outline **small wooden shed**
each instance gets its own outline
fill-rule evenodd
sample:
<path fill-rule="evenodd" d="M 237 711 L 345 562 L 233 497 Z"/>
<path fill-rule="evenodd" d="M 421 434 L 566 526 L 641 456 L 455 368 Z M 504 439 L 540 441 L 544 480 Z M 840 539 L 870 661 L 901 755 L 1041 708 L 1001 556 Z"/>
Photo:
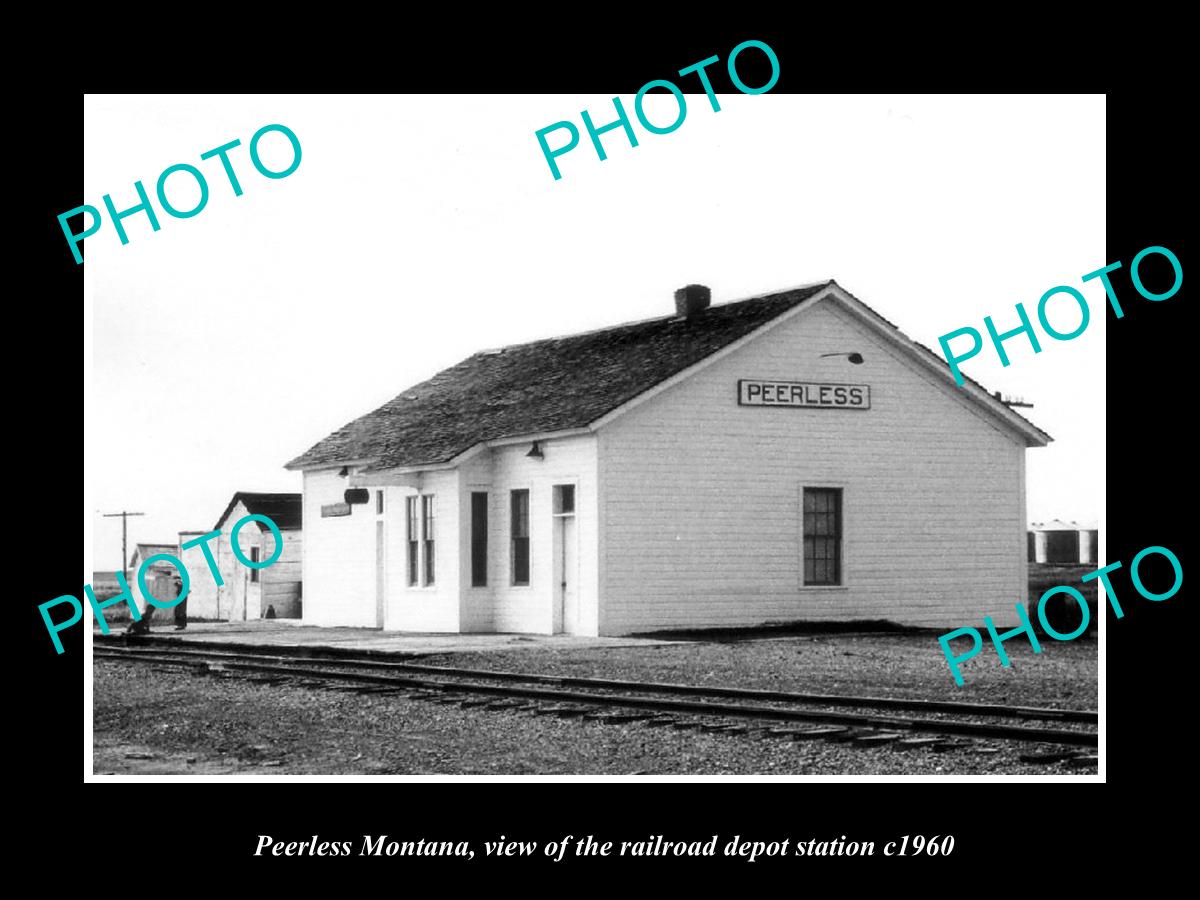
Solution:
<path fill-rule="evenodd" d="M 144 561 L 158 554 L 178 556 L 178 549 L 175 544 L 155 543 L 137 543 L 133 552 L 125 574 L 139 612 L 144 614 L 147 604 L 139 586 L 138 573 Z M 160 560 L 152 564 L 145 574 L 146 586 L 155 597 L 165 600 L 173 600 L 176 595 L 173 584 L 173 578 L 178 574 L 177 570 L 171 563 Z"/>
<path fill-rule="evenodd" d="M 213 591 L 210 610 L 207 590 L 197 593 L 195 607 L 189 599 L 189 618 L 209 618 L 231 621 L 243 621 L 264 618 L 299 619 L 302 613 L 302 495 L 298 493 L 236 492 L 213 528 L 222 532 L 210 544 L 224 583 Z M 280 558 L 266 568 L 255 570 L 237 560 L 230 544 L 234 526 L 247 515 L 263 515 L 272 520 L 280 530 L 283 546 Z M 269 560 L 275 552 L 275 537 L 265 523 L 252 521 L 239 531 L 238 544 L 244 557 L 253 561 Z M 189 549 L 186 563 L 194 582 L 200 577 L 211 585 L 212 580 L 199 549 Z"/>
<path fill-rule="evenodd" d="M 176 556 L 182 560 L 189 575 L 189 590 L 187 600 L 187 612 L 189 620 L 217 620 L 221 619 L 219 605 L 219 588 L 211 574 L 202 546 L 195 546 L 184 550 L 184 545 L 206 533 L 202 531 L 180 531 Z M 218 558 L 220 539 L 214 539 L 208 546 L 214 557 Z"/>

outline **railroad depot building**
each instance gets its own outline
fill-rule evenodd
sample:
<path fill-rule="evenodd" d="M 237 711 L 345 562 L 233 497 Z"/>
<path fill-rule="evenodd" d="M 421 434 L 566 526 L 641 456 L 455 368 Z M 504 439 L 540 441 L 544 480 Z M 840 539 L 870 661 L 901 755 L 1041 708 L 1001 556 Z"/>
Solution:
<path fill-rule="evenodd" d="M 740 626 L 799 621 L 888 620 L 907 625 L 957 626 L 990 614 L 998 623 L 1016 623 L 1015 603 L 1027 599 L 1025 449 L 1046 445 L 1051 438 L 976 383 L 955 386 L 946 363 L 831 281 L 732 303 L 710 306 L 708 289 L 694 284 L 677 292 L 673 314 L 597 331 L 477 353 L 334 432 L 287 465 L 303 472 L 305 624 L 448 632 L 481 631 L 617 635 L 673 628 Z"/>

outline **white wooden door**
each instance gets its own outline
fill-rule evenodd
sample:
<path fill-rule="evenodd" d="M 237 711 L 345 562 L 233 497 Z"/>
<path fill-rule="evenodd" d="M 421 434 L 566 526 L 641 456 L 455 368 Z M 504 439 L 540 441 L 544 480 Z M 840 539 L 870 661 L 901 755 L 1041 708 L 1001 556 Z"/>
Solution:
<path fill-rule="evenodd" d="M 376 627 L 383 628 L 384 624 L 384 612 L 386 585 L 386 559 L 385 522 L 377 519 L 376 524 Z"/>
<path fill-rule="evenodd" d="M 573 634 L 579 633 L 578 573 L 575 516 L 561 516 L 558 520 L 560 531 L 560 539 L 559 582 L 558 587 L 562 617 L 562 629 L 564 633 Z"/>

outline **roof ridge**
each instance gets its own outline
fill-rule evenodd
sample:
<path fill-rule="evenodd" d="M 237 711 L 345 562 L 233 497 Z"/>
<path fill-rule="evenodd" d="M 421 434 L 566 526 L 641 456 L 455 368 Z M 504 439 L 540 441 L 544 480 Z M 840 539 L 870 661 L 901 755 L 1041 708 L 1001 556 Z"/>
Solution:
<path fill-rule="evenodd" d="M 392 399 L 345 424 L 284 465 L 286 469 L 302 469 L 361 459 L 387 467 L 444 463 L 475 444 L 517 434 L 546 433 L 585 426 L 804 303 L 838 285 L 834 279 L 734 299 L 692 316 L 662 316 L 478 352 L 397 393 Z"/>
<path fill-rule="evenodd" d="M 296 512 L 302 514 L 303 492 L 273 492 L 235 491 L 215 524 L 213 530 L 220 530 L 222 524 L 240 501 L 244 504 L 249 514 L 257 515 L 252 506 L 262 510 L 262 504 L 269 504 L 273 507 L 282 505 L 284 511 L 293 506 Z M 300 526 L 291 526 L 291 516 L 285 516 L 277 521 L 280 510 L 272 508 L 272 519 L 280 529 Z"/>
<path fill-rule="evenodd" d="M 504 351 L 546 343 L 552 343 L 572 338 L 579 338 L 641 325 L 681 318 L 676 312 L 671 314 L 627 321 L 612 325 L 523 342 L 488 348 L 477 351 L 465 359 L 470 359 L 481 356 L 498 355 Z M 763 294 L 757 294 L 708 306 L 706 310 L 723 309 L 745 303 L 778 297 L 786 294 L 819 286 L 823 288 L 837 283 L 834 279 L 825 279 Z"/>

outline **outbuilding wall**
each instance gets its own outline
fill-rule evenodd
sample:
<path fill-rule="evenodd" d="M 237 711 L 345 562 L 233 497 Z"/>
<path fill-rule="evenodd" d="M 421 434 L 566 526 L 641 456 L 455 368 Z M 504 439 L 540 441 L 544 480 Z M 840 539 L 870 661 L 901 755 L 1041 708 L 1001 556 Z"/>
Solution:
<path fill-rule="evenodd" d="M 216 609 L 213 617 L 228 621 L 244 621 L 264 618 L 268 605 L 274 606 L 275 618 L 301 618 L 303 556 L 303 531 L 299 529 L 281 530 L 283 549 L 279 558 L 268 567 L 258 570 L 258 581 L 254 580 L 252 569 L 238 560 L 232 549 L 232 531 L 234 526 L 249 513 L 244 503 L 239 500 L 220 524 L 220 537 L 210 542 L 224 583 L 216 592 Z M 259 561 L 270 559 L 275 551 L 275 538 L 271 531 L 252 520 L 241 528 L 238 535 L 239 550 L 248 559 L 252 559 L 252 549 L 257 548 Z M 198 560 L 204 580 L 212 581 L 202 557 Z M 201 613 L 193 608 L 189 599 L 188 618 L 200 617 Z M 196 554 L 200 548 L 194 548 L 187 553 Z"/>
<path fill-rule="evenodd" d="M 213 576 L 201 545 L 184 550 L 181 545 L 202 536 L 207 532 L 186 532 L 180 534 L 180 548 L 177 554 L 184 564 L 189 576 L 189 590 L 187 600 L 187 610 L 189 619 L 217 620 L 219 616 L 218 598 L 220 590 Z M 208 542 L 209 549 L 215 560 L 219 551 L 217 538 Z"/>
<path fill-rule="evenodd" d="M 275 618 L 302 618 L 302 582 L 303 532 L 299 529 L 281 530 L 283 549 L 279 559 L 260 572 L 261 582 L 261 616 L 266 618 L 269 608 L 273 608 Z M 270 559 L 275 550 L 275 539 L 270 529 L 259 531 L 261 546 L 260 560 Z M 243 533 L 258 526 L 254 523 L 245 527 Z"/>

